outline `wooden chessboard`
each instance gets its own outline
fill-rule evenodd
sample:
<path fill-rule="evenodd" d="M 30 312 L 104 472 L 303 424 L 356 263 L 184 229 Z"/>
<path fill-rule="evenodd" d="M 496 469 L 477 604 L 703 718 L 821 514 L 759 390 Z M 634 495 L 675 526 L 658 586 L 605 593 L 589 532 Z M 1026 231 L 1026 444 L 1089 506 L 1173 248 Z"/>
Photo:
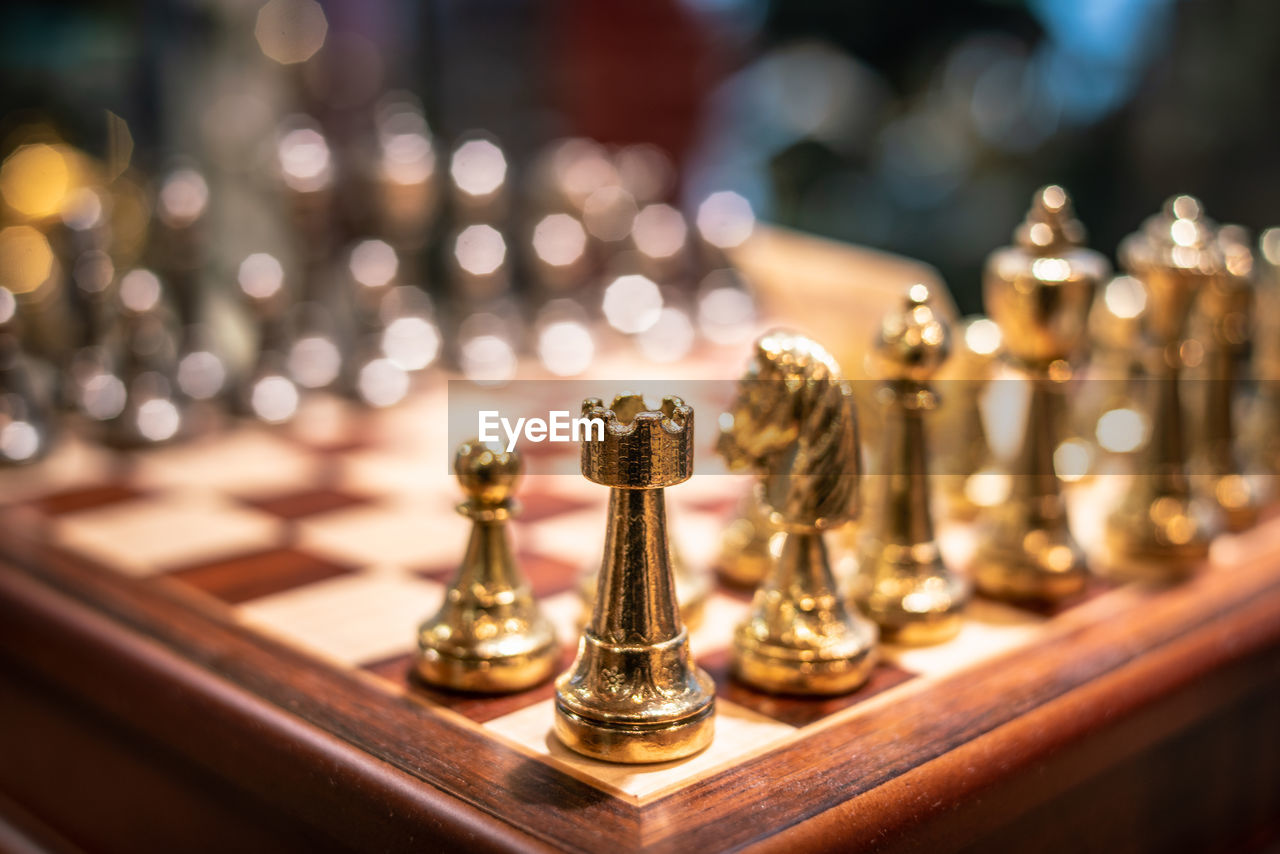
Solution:
<path fill-rule="evenodd" d="M 728 675 L 730 632 L 748 609 L 749 593 L 720 586 L 691 637 L 693 653 L 718 686 L 716 736 L 711 748 L 687 760 L 648 766 L 611 765 L 572 754 L 551 737 L 552 685 L 509 696 L 466 696 L 422 688 L 408 680 L 417 624 L 436 609 L 463 550 L 468 522 L 457 514 L 442 423 L 448 390 L 436 383 L 396 410 L 368 413 L 324 399 L 286 428 L 241 424 L 191 443 L 120 456 L 72 435 L 35 467 L 0 473 L 4 568 L 0 573 L 0 653 L 28 672 L 141 731 L 331 843 L 394 850 L 448 838 L 461 847 L 684 850 L 807 845 L 847 850 L 923 838 L 949 848 L 982 839 L 1189 726 L 1266 690 L 1275 699 L 1280 660 L 1280 519 L 1215 543 L 1212 563 L 1183 585 L 1162 589 L 1096 583 L 1082 599 L 1047 611 L 976 600 L 959 638 L 937 647 L 889 648 L 865 688 L 825 700 L 770 696 L 736 683 Z M 521 483 L 522 514 L 512 527 L 518 556 L 572 659 L 581 612 L 578 578 L 600 560 L 607 491 L 578 477 L 534 474 Z M 700 475 L 668 492 L 671 535 L 690 564 L 713 566 L 723 528 L 747 482 L 734 476 Z M 20 787 L 40 758 L 9 739 L 19 762 L 0 774 L 0 791 Z M 942 544 L 962 562 L 970 533 L 948 527 Z M 1099 506 L 1095 490 L 1078 503 Z"/>

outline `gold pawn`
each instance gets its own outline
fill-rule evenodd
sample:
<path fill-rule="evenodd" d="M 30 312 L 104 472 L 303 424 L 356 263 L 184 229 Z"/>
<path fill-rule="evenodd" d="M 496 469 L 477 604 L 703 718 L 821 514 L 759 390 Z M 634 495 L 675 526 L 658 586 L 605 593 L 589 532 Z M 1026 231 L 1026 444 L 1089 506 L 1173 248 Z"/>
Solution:
<path fill-rule="evenodd" d="M 1215 504 L 1226 529 L 1239 532 L 1256 523 L 1261 496 L 1241 469 L 1236 453 L 1235 397 L 1238 386 L 1238 361 L 1250 338 L 1250 314 L 1253 307 L 1253 284 L 1254 262 L 1246 231 L 1242 227 L 1226 225 L 1218 231 L 1218 240 L 1224 263 L 1222 273 L 1211 285 L 1200 293 L 1193 319 L 1197 339 L 1203 342 L 1204 354 L 1200 372 L 1199 429 L 1192 454 L 1193 486 L 1206 501 Z"/>
<path fill-rule="evenodd" d="M 1220 524 L 1211 505 L 1193 498 L 1187 475 L 1187 452 L 1180 382 L 1188 347 L 1184 347 L 1188 315 L 1198 293 L 1214 284 L 1224 265 L 1213 227 L 1195 198 L 1184 195 L 1171 198 L 1161 213 L 1146 220 L 1141 230 L 1122 241 L 1119 254 L 1126 270 L 1143 282 L 1149 296 L 1144 320 L 1143 362 L 1146 376 L 1148 437 L 1136 456 L 1134 476 L 1123 499 L 1107 520 L 1106 537 L 1110 571 L 1120 576 L 1166 581 L 1184 576 L 1207 557 L 1209 543 Z"/>
<path fill-rule="evenodd" d="M 736 587 L 754 589 L 765 577 L 772 559 L 770 545 L 778 531 L 770 524 L 768 511 L 764 507 L 753 489 L 740 500 L 734 519 L 723 533 L 721 553 L 717 567 L 720 578 L 728 584 Z"/>
<path fill-rule="evenodd" d="M 739 394 L 730 412 L 723 417 L 718 449 L 733 470 L 751 469 L 760 476 L 756 492 L 781 538 L 767 576 L 756 591 L 748 618 L 735 630 L 733 667 L 736 677 L 757 688 L 778 693 L 824 695 L 847 693 L 866 681 L 876 661 L 876 625 L 847 607 L 836 589 L 823 534 L 845 523 L 856 513 L 859 466 L 857 424 L 851 392 L 833 358 L 816 342 L 791 332 L 774 331 L 757 340 L 754 360 L 739 385 Z"/>
<path fill-rule="evenodd" d="M 506 524 L 518 507 L 511 495 L 521 471 L 521 461 L 515 452 L 497 452 L 474 440 L 459 446 L 453 467 L 467 498 L 457 509 L 473 523 L 466 555 L 439 611 L 419 627 L 416 673 L 426 683 L 459 691 L 493 693 L 521 691 L 552 676 L 558 659 L 558 646 L 554 628 L 538 607 L 512 556 Z"/>
<path fill-rule="evenodd" d="M 989 314 L 1002 327 L 1008 361 L 1026 377 L 1030 390 L 1022 445 L 1011 465 L 1009 498 L 988 510 L 974 559 L 973 572 L 978 589 L 989 596 L 1017 600 L 1056 600 L 1079 594 L 1088 580 L 1084 554 L 1069 530 L 1067 512 L 1055 466 L 1055 454 L 1061 442 L 1066 413 L 1061 388 L 1072 372 L 1068 360 L 1084 339 L 1089 312 L 1096 290 L 1109 271 L 1109 265 L 1101 254 L 1083 248 L 1084 228 L 1073 215 L 1070 199 L 1062 188 L 1050 185 L 1037 192 L 1024 222 L 1015 230 L 1015 245 L 995 252 L 989 258 L 984 277 L 984 298 Z"/>
<path fill-rule="evenodd" d="M 853 601 L 878 624 L 884 640 L 909 644 L 933 644 L 953 638 L 961 629 L 963 609 L 969 598 L 968 582 L 948 570 L 942 560 L 933 531 L 924 414 L 937 408 L 938 398 L 928 383 L 946 358 L 949 350 L 948 329 L 928 305 L 929 290 L 924 284 L 911 287 L 904 309 L 885 316 L 872 355 L 885 382 L 877 396 L 885 409 L 879 469 L 871 478 L 873 515 L 865 524 L 859 555 L 859 571 L 854 580 Z"/>
<path fill-rule="evenodd" d="M 582 473 L 588 480 L 611 488 L 603 563 L 591 621 L 583 632 L 574 666 L 557 679 L 554 731 L 562 743 L 581 754 L 612 762 L 643 763 L 673 760 L 696 753 L 712 741 L 714 722 L 714 683 L 691 659 L 687 631 L 679 616 L 667 537 L 664 489 L 689 479 L 693 466 L 693 410 L 678 398 L 666 397 L 659 410 L 649 410 L 639 395 L 619 395 L 607 410 L 598 398 L 583 401 L 583 415 L 604 422 L 603 439 L 582 442 Z"/>

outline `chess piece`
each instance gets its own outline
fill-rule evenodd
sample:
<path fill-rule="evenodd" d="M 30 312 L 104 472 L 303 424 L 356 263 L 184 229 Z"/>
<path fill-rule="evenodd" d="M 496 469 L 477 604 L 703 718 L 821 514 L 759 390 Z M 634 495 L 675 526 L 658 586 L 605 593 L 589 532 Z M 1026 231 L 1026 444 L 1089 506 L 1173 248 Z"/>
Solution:
<path fill-rule="evenodd" d="M 911 289 L 903 309 L 885 316 L 872 355 L 885 382 L 877 396 L 885 409 L 879 468 L 870 478 L 873 499 L 869 518 L 864 522 L 859 553 L 859 571 L 854 581 L 853 599 L 879 626 L 883 640 L 908 644 L 934 644 L 954 637 L 961 629 L 962 611 L 970 596 L 967 582 L 946 568 L 934 539 L 927 460 L 925 414 L 937 408 L 938 398 L 929 381 L 949 354 L 949 330 L 928 305 L 928 288 L 919 284 Z"/>
<path fill-rule="evenodd" d="M 1194 339 L 1203 343 L 1204 354 L 1196 387 L 1200 392 L 1198 427 L 1190 457 L 1193 487 L 1205 501 L 1215 504 L 1226 529 L 1239 532 L 1251 526 L 1257 521 L 1260 493 L 1244 474 L 1236 455 L 1236 428 L 1234 415 L 1239 359 L 1249 343 L 1253 290 L 1254 261 L 1247 234 L 1242 227 L 1227 225 L 1218 230 L 1218 243 L 1223 255 L 1222 273 L 1200 292 L 1193 311 Z"/>
<path fill-rule="evenodd" d="M 739 503 L 736 517 L 723 533 L 721 553 L 717 568 L 720 578 L 733 586 L 752 589 L 758 586 L 767 573 L 772 560 L 771 543 L 780 534 L 769 521 L 769 515 L 753 488 Z"/>
<path fill-rule="evenodd" d="M 173 318 L 165 303 L 163 285 L 153 272 L 136 268 L 122 277 L 117 290 L 119 314 L 103 348 L 106 354 L 102 370 L 86 383 L 81 402 L 86 414 L 102 423 L 102 441 L 111 446 L 124 449 L 140 448 L 165 443 L 180 436 L 185 426 L 185 405 L 176 388 L 178 337 Z"/>
<path fill-rule="evenodd" d="M 494 451 L 475 440 L 459 446 L 453 467 L 467 498 L 457 510 L 473 522 L 466 554 L 438 612 L 419 627 L 415 672 L 425 683 L 460 691 L 491 693 L 519 691 L 550 678 L 558 660 L 558 646 L 553 626 L 536 605 L 529 586 L 520 573 L 510 548 L 508 522 L 518 507 L 512 495 L 522 467 L 517 453 Z"/>
<path fill-rule="evenodd" d="M 39 392 L 31 371 L 17 328 L 18 303 L 8 288 L 0 287 L 0 466 L 27 464 L 42 458 L 52 445 L 52 428 L 48 402 Z"/>
<path fill-rule="evenodd" d="M 1149 297 L 1144 318 L 1143 362 L 1146 375 L 1148 438 L 1137 454 L 1135 474 L 1124 497 L 1107 520 L 1106 538 L 1112 570 L 1119 575 L 1169 581 L 1185 575 L 1200 561 L 1207 557 L 1209 542 L 1219 524 L 1210 505 L 1193 498 L 1189 485 L 1180 382 L 1186 354 L 1184 343 L 1189 312 L 1198 293 L 1212 286 L 1224 266 L 1214 230 L 1197 199 L 1186 195 L 1170 198 L 1162 212 L 1146 220 L 1141 231 L 1126 238 L 1120 246 L 1121 261 L 1129 272 L 1144 283 Z"/>
<path fill-rule="evenodd" d="M 152 242 L 152 250 L 174 301 L 181 332 L 181 345 L 176 380 L 184 395 L 192 400 L 211 400 L 225 390 L 228 370 L 223 354 L 215 342 L 216 336 L 205 321 L 205 303 L 200 273 L 206 259 L 207 219 L 209 189 L 203 174 L 191 167 L 182 167 L 170 171 L 162 180 L 156 201 L 156 210 L 158 238 Z"/>
<path fill-rule="evenodd" d="M 734 631 L 734 675 L 758 689 L 779 693 L 829 695 L 852 691 L 867 679 L 875 662 L 878 632 L 874 623 L 845 606 L 833 578 L 823 533 L 844 524 L 856 514 L 860 467 L 857 425 L 852 393 L 833 358 L 816 342 L 788 331 L 774 331 L 760 338 L 731 410 L 723 417 L 718 449 L 732 469 L 755 471 L 757 495 L 774 526 L 782 535 L 768 573 L 755 593 L 749 617 Z"/>
<path fill-rule="evenodd" d="M 1055 453 L 1062 439 L 1065 411 L 1062 388 L 1073 372 L 1068 361 L 1085 336 L 1088 315 L 1095 292 L 1110 266 L 1102 255 L 1083 247 L 1084 228 L 1074 217 L 1069 196 L 1058 186 L 1048 186 L 1037 192 L 1024 223 L 1015 232 L 1016 245 L 992 253 L 984 277 L 984 298 L 990 315 L 1002 328 L 1008 362 L 1029 382 L 1024 436 L 1011 468 L 1010 495 L 1002 504 L 989 508 L 974 560 L 973 575 L 980 590 L 991 596 L 1019 600 L 1057 600 L 1081 593 L 1088 578 L 1084 555 L 1069 530 L 1066 508 L 1055 466 Z"/>
<path fill-rule="evenodd" d="M 566 746 L 582 754 L 612 762 L 641 763 L 673 760 L 695 753 L 710 744 L 714 723 L 714 686 L 709 676 L 691 661 L 687 630 L 680 620 L 666 531 L 664 489 L 689 479 L 693 466 L 693 410 L 676 397 L 665 397 L 659 410 L 648 410 L 639 395 L 620 395 L 607 410 L 599 399 L 584 400 L 583 415 L 604 422 L 603 438 L 583 441 L 581 467 L 586 479 L 611 488 L 603 563 L 591 622 L 583 632 L 574 664 L 556 683 L 555 733 Z"/>
<path fill-rule="evenodd" d="M 283 267 L 274 256 L 262 252 L 249 255 L 240 263 L 237 282 L 252 311 L 257 333 L 254 363 L 244 378 L 238 402 L 242 411 L 268 423 L 282 423 L 288 421 L 296 414 L 300 401 L 300 390 L 290 370 L 290 355 L 291 339 L 287 317 L 287 306 L 291 295 L 286 285 Z M 313 367 L 326 351 L 321 349 L 310 360 Z M 335 353 L 330 361 L 337 361 Z"/>
<path fill-rule="evenodd" d="M 1103 454 L 1126 453 L 1134 451 L 1134 431 L 1116 430 L 1113 425 L 1139 411 L 1135 399 L 1140 373 L 1139 352 L 1147 300 L 1146 288 L 1140 280 L 1128 275 L 1115 275 L 1098 291 L 1088 317 L 1088 362 L 1085 379 L 1072 403 L 1081 436 L 1087 436 L 1095 469 L 1103 470 Z"/>
<path fill-rule="evenodd" d="M 951 355 L 935 376 L 935 383 L 945 391 L 939 395 L 938 423 L 940 471 L 935 475 L 946 503 L 946 515 L 954 520 L 971 521 L 991 502 L 984 493 L 983 484 L 990 471 L 991 453 L 982 416 L 983 399 L 1002 348 L 1001 332 L 998 325 L 988 317 L 978 315 L 966 318 L 961 325 Z"/>
<path fill-rule="evenodd" d="M 1247 444 L 1252 460 L 1260 470 L 1272 476 L 1280 475 L 1280 228 L 1273 227 L 1263 232 L 1258 242 L 1257 326 L 1252 366 L 1258 383 L 1256 400 L 1248 422 Z"/>
<path fill-rule="evenodd" d="M 691 565 L 683 556 L 673 539 L 669 543 L 670 552 L 669 559 L 675 585 L 676 597 L 682 623 L 693 632 L 700 625 L 705 607 L 713 586 L 710 574 Z M 588 621 L 593 610 L 599 574 L 598 569 L 582 575 L 579 591 L 583 604 L 582 625 Z"/>

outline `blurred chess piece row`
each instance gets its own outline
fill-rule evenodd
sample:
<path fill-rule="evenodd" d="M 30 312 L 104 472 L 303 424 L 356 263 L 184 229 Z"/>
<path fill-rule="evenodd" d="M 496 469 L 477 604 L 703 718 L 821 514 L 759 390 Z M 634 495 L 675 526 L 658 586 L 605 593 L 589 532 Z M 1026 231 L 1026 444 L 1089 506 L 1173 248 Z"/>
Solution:
<path fill-rule="evenodd" d="M 22 221 L 0 230 L 5 270 L 0 278 L 10 310 L 4 339 L 25 368 L 3 377 L 14 437 L 7 463 L 30 461 L 48 449 L 66 409 L 90 425 L 95 440 L 128 449 L 187 438 L 218 425 L 225 411 L 276 425 L 293 419 L 313 393 L 328 392 L 374 408 L 404 400 L 424 372 L 438 364 L 480 383 L 502 383 L 521 375 L 575 376 L 586 371 L 601 352 L 628 350 L 653 363 L 679 360 L 697 346 L 738 344 L 754 330 L 755 310 L 750 288 L 724 254 L 751 234 L 755 220 L 747 201 L 731 193 L 712 194 L 688 213 L 672 203 L 679 180 L 669 156 L 649 144 L 611 148 L 582 138 L 556 142 L 525 163 L 511 163 L 498 139 L 484 132 L 466 133 L 446 150 L 412 96 L 393 93 L 376 104 L 363 131 L 353 134 L 299 114 L 279 120 L 270 158 L 249 166 L 269 227 L 251 231 L 225 223 L 238 209 L 222 197 L 223 177 L 180 159 L 152 180 L 131 169 L 112 177 L 103 164 L 59 141 L 25 143 L 4 159 L 5 213 Z M 17 373 L 34 373 L 41 389 L 27 390 Z"/>

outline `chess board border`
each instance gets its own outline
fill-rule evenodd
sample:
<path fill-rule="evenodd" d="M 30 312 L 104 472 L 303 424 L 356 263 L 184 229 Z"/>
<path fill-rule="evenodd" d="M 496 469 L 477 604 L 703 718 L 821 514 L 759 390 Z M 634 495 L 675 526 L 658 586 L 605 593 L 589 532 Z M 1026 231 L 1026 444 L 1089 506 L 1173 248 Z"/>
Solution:
<path fill-rule="evenodd" d="M 198 735 L 175 731 L 183 717 L 164 718 L 107 678 L 132 658 L 133 678 L 148 680 L 147 698 L 174 691 L 172 669 L 157 666 L 159 657 L 175 654 L 186 661 L 186 687 L 214 706 L 228 690 L 264 701 L 306 732 L 303 742 L 336 739 L 344 757 L 308 758 L 326 768 L 338 761 L 345 775 L 367 775 L 370 758 L 396 780 L 360 778 L 358 801 L 425 804 L 434 827 L 473 835 L 481 814 L 498 820 L 484 831 L 497 847 L 529 848 L 533 839 L 576 850 L 725 848 L 755 844 L 780 831 L 803 835 L 836 821 L 844 836 L 872 838 L 908 826 L 940 808 L 919 800 L 918 792 L 946 789 L 945 803 L 976 792 L 1091 731 L 1280 641 L 1280 519 L 1240 537 L 1237 565 L 1207 569 L 1183 585 L 1157 591 L 1128 588 L 1099 602 L 1124 603 L 1109 620 L 1065 614 L 1034 647 L 984 662 L 847 719 L 838 716 L 777 747 L 642 804 L 615 797 L 411 698 L 377 692 L 354 672 L 343 671 L 237 625 L 225 610 L 169 582 L 116 577 L 39 541 L 38 519 L 18 509 L 5 522 L 9 533 L 0 549 L 20 570 L 0 572 L 0 635 L 11 656 L 67 677 L 89 699 L 189 747 Z M 906 787 L 917 794 L 886 812 L 861 807 Z M 104 647 L 87 660 L 82 641 L 91 622 Z M 275 767 L 251 785 L 266 786 L 287 772 Z M 997 760 L 956 768 L 973 752 Z M 215 764 L 230 762 L 206 747 L 194 747 Z M 65 601 L 62 613 L 48 604 L 50 595 Z M 1257 667 L 1238 678 L 1258 680 Z"/>

